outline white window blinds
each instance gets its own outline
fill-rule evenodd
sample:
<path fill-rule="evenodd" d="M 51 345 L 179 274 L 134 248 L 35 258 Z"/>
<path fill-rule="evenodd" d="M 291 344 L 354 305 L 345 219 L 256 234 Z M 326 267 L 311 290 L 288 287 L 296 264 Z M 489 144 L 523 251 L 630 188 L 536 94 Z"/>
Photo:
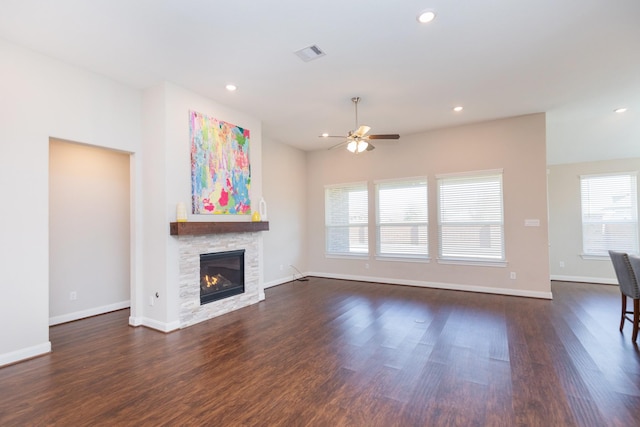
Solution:
<path fill-rule="evenodd" d="M 377 254 L 381 256 L 412 257 L 426 258 L 428 254 L 428 211 L 427 182 L 425 177 L 416 179 L 388 182 L 380 182 L 376 184 Z"/>
<path fill-rule="evenodd" d="M 503 210 L 502 171 L 491 171 L 474 174 L 443 176 L 438 176 L 439 225 L 440 257 L 444 259 L 481 261 L 504 261 L 504 231 Z"/>
<path fill-rule="evenodd" d="M 633 253 L 638 253 L 637 195 L 637 178 L 636 173 L 625 173 L 622 174 L 581 176 L 582 221 L 583 239 L 583 251 L 584 255 L 608 256 L 608 249 Z"/>
<path fill-rule="evenodd" d="M 368 254 L 368 191 L 366 182 L 325 187 L 325 219 L 326 253 L 330 255 L 363 255 Z"/>

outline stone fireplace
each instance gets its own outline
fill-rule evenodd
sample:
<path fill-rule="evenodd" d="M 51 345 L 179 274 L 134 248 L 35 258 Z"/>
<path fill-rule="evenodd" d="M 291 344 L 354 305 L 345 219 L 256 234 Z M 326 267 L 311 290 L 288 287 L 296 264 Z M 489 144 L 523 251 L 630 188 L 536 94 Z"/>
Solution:
<path fill-rule="evenodd" d="M 249 222 L 229 223 L 193 223 L 171 223 L 171 234 L 176 237 L 179 256 L 179 317 L 180 327 L 183 328 L 258 302 L 264 299 L 264 292 L 262 288 L 260 258 L 262 239 L 261 231 L 268 230 L 268 222 L 253 223 Z M 236 293 L 202 304 L 201 299 L 201 255 L 211 254 L 230 253 L 236 254 L 244 252 L 244 293 Z M 223 271 L 229 273 L 235 267 Z"/>

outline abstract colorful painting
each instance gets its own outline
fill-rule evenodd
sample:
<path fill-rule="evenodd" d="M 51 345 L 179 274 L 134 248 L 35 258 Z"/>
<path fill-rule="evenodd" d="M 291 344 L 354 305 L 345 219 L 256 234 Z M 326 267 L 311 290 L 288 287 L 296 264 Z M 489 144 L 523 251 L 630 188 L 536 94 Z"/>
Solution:
<path fill-rule="evenodd" d="M 195 112 L 190 110 L 191 168 L 192 196 L 193 214 L 223 214 L 242 215 L 251 213 L 249 190 L 251 182 L 249 155 L 250 130 Z"/>

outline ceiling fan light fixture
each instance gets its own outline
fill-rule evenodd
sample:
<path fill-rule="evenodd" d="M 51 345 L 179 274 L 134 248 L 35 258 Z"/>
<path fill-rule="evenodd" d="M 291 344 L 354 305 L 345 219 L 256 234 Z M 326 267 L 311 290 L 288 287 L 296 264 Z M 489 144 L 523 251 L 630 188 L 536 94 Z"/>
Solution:
<path fill-rule="evenodd" d="M 343 141 L 328 148 L 330 150 L 334 149 L 334 148 L 346 146 L 348 151 L 355 154 L 373 150 L 376 147 L 368 141 L 371 139 L 377 140 L 388 139 L 396 140 L 400 138 L 400 134 L 381 134 L 367 135 L 371 128 L 365 125 L 359 125 L 358 118 L 358 103 L 361 99 L 358 97 L 354 97 L 351 99 L 354 104 L 355 112 L 355 130 L 349 130 L 345 140 L 342 136 L 327 135 L 326 133 L 321 134 L 320 137 L 331 138 L 343 138 Z"/>
<path fill-rule="evenodd" d="M 422 24 L 428 23 L 433 21 L 435 19 L 436 15 L 434 11 L 432 10 L 424 10 L 417 15 L 417 21 Z"/>

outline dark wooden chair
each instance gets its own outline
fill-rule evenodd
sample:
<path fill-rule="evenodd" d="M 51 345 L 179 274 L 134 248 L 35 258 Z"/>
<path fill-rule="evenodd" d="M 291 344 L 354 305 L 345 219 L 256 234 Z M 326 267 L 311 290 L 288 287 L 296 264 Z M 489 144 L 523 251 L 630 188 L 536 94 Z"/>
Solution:
<path fill-rule="evenodd" d="M 631 321 L 633 326 L 632 341 L 635 343 L 637 339 L 640 321 L 640 290 L 638 284 L 640 277 L 640 257 L 631 256 L 624 252 L 610 251 L 609 252 L 619 284 L 622 301 L 620 329 L 622 333 L 625 320 Z M 627 311 L 627 298 L 633 299 L 633 311 Z M 628 317 L 633 314 L 633 318 Z"/>

